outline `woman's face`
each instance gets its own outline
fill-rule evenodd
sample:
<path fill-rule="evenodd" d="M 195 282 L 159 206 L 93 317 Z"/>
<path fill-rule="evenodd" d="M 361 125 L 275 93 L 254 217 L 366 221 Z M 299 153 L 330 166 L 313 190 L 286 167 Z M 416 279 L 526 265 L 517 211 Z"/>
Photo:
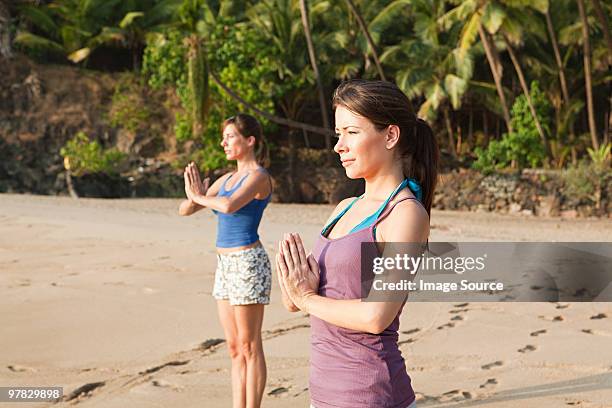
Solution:
<path fill-rule="evenodd" d="M 245 156 L 249 151 L 253 149 L 254 138 L 252 137 L 244 138 L 238 131 L 234 124 L 229 124 L 224 128 L 222 137 L 221 146 L 223 147 L 227 160 L 236 160 Z"/>
<path fill-rule="evenodd" d="M 386 129 L 378 131 L 370 120 L 352 112 L 345 107 L 341 105 L 336 108 L 335 117 L 337 142 L 334 147 L 334 151 L 340 155 L 340 159 L 348 177 L 353 179 L 370 177 L 380 171 L 392 158 L 391 152 L 386 146 Z"/>

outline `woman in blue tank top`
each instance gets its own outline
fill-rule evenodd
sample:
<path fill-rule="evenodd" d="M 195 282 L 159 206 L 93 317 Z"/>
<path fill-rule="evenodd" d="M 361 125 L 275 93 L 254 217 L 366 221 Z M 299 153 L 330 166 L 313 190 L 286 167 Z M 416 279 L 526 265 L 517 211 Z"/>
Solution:
<path fill-rule="evenodd" d="M 271 268 L 268 256 L 261 243 L 257 232 L 264 210 L 271 199 L 272 187 L 270 176 L 264 168 L 267 154 L 261 126 L 255 118 L 246 114 L 239 114 L 224 121 L 222 128 L 223 135 L 221 144 L 228 160 L 236 160 L 238 171 L 225 174 L 209 187 L 207 178 L 202 183 L 196 164 L 190 163 L 184 171 L 186 198 L 179 207 L 179 215 L 190 215 L 207 206 L 218 216 L 218 223 L 216 244 L 217 250 L 217 264 L 213 294 L 217 301 L 219 318 L 223 327 L 232 364 L 232 385 L 233 407 L 260 407 L 266 380 L 266 367 L 262 344 L 261 331 L 265 304 L 269 304 L 271 284 Z"/>
<path fill-rule="evenodd" d="M 387 298 L 383 301 L 362 302 L 361 256 L 393 258 L 398 254 L 396 246 L 384 244 L 391 242 L 417 243 L 416 248 L 426 243 L 429 233 L 429 218 L 437 174 L 438 148 L 433 132 L 426 122 L 417 118 L 406 95 L 393 83 L 381 81 L 352 80 L 342 83 L 334 93 L 333 105 L 335 112 L 337 142 L 334 148 L 349 178 L 365 179 L 365 193 L 359 197 L 346 199 L 338 205 L 318 237 L 311 254 L 307 256 L 299 234 L 287 234 L 280 243 L 276 263 L 285 307 L 291 311 L 303 310 L 311 315 L 310 389 L 311 405 L 318 408 L 411 408 L 416 405 L 415 396 L 398 343 L 399 318 L 405 302 Z M 362 250 L 363 242 L 375 243 Z"/>

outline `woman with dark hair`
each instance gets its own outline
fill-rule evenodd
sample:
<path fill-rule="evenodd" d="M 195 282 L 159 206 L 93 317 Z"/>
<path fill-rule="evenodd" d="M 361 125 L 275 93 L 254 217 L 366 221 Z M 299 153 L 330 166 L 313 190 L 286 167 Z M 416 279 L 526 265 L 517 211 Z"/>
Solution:
<path fill-rule="evenodd" d="M 264 167 L 267 163 L 267 152 L 261 126 L 254 116 L 239 114 L 224 121 L 222 128 L 222 146 L 228 160 L 236 160 L 238 171 L 225 174 L 209 187 L 208 178 L 202 182 L 196 164 L 190 163 L 185 169 L 184 176 L 187 199 L 182 202 L 179 208 L 179 215 L 190 215 L 206 207 L 211 208 L 218 217 L 217 240 L 217 265 L 213 294 L 217 301 L 219 318 L 223 327 L 232 364 L 233 408 L 260 407 L 266 380 L 266 367 L 262 344 L 261 331 L 265 304 L 269 304 L 271 285 L 271 268 L 269 259 L 259 239 L 258 229 L 264 210 L 271 199 L 272 185 L 270 177 Z"/>
<path fill-rule="evenodd" d="M 307 256 L 298 234 L 287 234 L 280 243 L 276 262 L 285 307 L 291 311 L 301 310 L 311 315 L 310 393 L 312 406 L 319 408 L 404 408 L 416 406 L 414 392 L 398 344 L 399 317 L 405 301 L 363 302 L 361 275 L 361 243 L 374 242 L 377 256 L 394 257 L 397 250 L 384 243 L 396 242 L 425 244 L 429 235 L 429 218 L 437 176 L 438 148 L 432 130 L 425 121 L 417 118 L 406 95 L 394 84 L 382 81 L 353 80 L 341 83 L 333 95 L 337 139 L 334 149 L 339 155 L 348 177 L 352 179 L 361 178 L 365 179 L 365 192 L 361 197 L 347 199 L 338 204 L 319 236 L 311 255 Z"/>

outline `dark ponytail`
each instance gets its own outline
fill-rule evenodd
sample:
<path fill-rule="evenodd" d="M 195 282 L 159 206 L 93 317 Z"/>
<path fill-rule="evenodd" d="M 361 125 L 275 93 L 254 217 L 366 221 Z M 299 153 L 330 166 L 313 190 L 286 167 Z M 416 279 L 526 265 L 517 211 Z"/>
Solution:
<path fill-rule="evenodd" d="M 342 105 L 349 110 L 370 120 L 378 130 L 382 130 L 391 125 L 397 125 L 400 129 L 400 138 L 398 146 L 398 152 L 403 164 L 404 177 L 415 179 L 421 187 L 422 195 L 421 201 L 430 215 L 437 178 L 439 154 L 437 142 L 430 126 L 424 120 L 417 118 L 408 97 L 393 83 L 384 81 L 358 80 L 343 81 L 334 92 L 333 103 L 333 108 Z"/>
<path fill-rule="evenodd" d="M 244 113 L 240 113 L 235 116 L 233 116 L 225 120 L 222 125 L 222 130 L 230 124 L 233 124 L 241 135 L 244 137 L 254 136 L 255 140 L 255 156 L 257 163 L 263 167 L 268 167 L 270 162 L 269 157 L 269 148 L 263 134 L 262 126 L 256 118 L 250 115 Z"/>
<path fill-rule="evenodd" d="M 437 169 L 439 157 L 439 152 L 436 139 L 431 128 L 425 120 L 417 118 L 413 133 L 413 137 L 400 137 L 399 147 L 403 165 L 404 176 L 416 179 L 422 187 L 423 193 L 422 202 L 430 215 L 433 200 L 434 192 L 437 182 Z"/>

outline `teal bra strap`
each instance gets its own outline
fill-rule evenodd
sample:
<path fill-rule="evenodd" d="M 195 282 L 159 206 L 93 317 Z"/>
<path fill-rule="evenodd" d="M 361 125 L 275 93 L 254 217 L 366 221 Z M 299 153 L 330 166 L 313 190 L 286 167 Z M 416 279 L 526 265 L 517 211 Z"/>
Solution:
<path fill-rule="evenodd" d="M 402 181 L 376 212 L 367 217 L 361 222 L 349 231 L 350 234 L 364 228 L 368 227 L 373 224 L 384 210 L 390 201 L 394 198 L 397 193 L 407 186 L 408 186 L 418 200 L 422 202 L 422 190 L 420 185 L 414 178 L 407 178 Z M 363 197 L 363 194 L 353 200 L 350 204 L 331 221 L 325 226 L 321 233 L 325 237 L 328 229 L 332 226 L 353 206 L 355 202 Z"/>
<path fill-rule="evenodd" d="M 321 233 L 321 235 L 326 236 L 326 234 L 329 228 L 333 225 L 351 208 L 356 201 L 363 197 L 363 195 L 361 196 L 356 198 L 342 211 L 332 220 L 324 227 Z"/>
<path fill-rule="evenodd" d="M 393 197 L 400 191 L 408 185 L 408 179 L 404 179 L 398 186 L 390 195 L 386 200 L 379 208 L 376 212 L 367 217 L 361 222 L 353 228 L 351 230 L 349 233 L 352 233 L 364 228 L 368 227 L 374 223 L 379 216 L 384 210 Z"/>

